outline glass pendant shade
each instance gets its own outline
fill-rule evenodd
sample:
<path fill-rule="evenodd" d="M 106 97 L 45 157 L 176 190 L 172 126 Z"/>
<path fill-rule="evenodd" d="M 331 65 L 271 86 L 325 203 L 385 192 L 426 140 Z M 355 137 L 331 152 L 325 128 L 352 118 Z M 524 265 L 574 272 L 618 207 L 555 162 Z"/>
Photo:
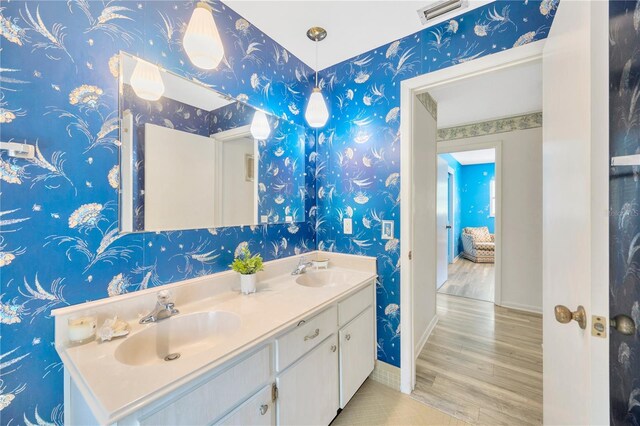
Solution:
<path fill-rule="evenodd" d="M 210 70 L 216 68 L 224 57 L 224 48 L 217 28 L 210 7 L 204 3 L 198 3 L 196 8 L 193 13 L 186 30 L 183 40 L 183 46 L 192 63 L 196 66 L 203 69 Z"/>
<path fill-rule="evenodd" d="M 266 140 L 269 136 L 271 132 L 268 120 L 265 113 L 262 111 L 257 110 L 254 115 L 250 128 L 251 133 L 254 138 L 258 140 Z"/>
<path fill-rule="evenodd" d="M 309 99 L 305 113 L 305 118 L 311 128 L 322 128 L 326 123 L 329 117 L 329 112 L 323 96 L 320 89 L 317 86 L 313 91 Z"/>
<path fill-rule="evenodd" d="M 137 62 L 131 77 L 130 83 L 136 95 L 143 99 L 151 101 L 156 101 L 161 98 L 165 90 L 165 88 L 159 68 L 155 65 L 142 60 L 137 60 Z"/>

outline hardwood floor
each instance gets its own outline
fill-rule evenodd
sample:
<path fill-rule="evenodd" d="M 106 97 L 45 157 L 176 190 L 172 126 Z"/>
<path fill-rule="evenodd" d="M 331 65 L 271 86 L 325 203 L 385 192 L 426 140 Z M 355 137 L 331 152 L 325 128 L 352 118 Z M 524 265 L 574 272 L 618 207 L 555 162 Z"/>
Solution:
<path fill-rule="evenodd" d="M 438 289 L 438 293 L 446 294 L 480 300 L 489 301 L 494 301 L 495 264 L 485 263 L 475 263 L 466 259 L 461 258 L 448 266 L 448 279 L 442 287 Z"/>
<path fill-rule="evenodd" d="M 491 303 L 442 294 L 437 294 L 437 303 L 439 320 L 417 361 L 416 370 L 417 374 L 416 385 L 412 397 L 431 406 L 472 424 L 501 425 L 538 425 L 542 423 L 542 315 L 523 312 L 496 306 Z"/>

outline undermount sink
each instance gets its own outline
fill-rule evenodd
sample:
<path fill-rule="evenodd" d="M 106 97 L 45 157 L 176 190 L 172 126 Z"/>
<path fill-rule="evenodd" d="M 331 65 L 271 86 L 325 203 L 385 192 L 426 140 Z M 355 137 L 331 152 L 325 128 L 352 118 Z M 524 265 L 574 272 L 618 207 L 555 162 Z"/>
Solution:
<path fill-rule="evenodd" d="M 348 274 L 340 271 L 324 270 L 317 271 L 309 271 L 299 276 L 296 280 L 296 284 L 308 287 L 332 287 L 339 283 L 348 282 Z"/>
<path fill-rule="evenodd" d="M 115 358 L 120 362 L 127 365 L 137 366 L 175 361 L 183 357 L 198 353 L 224 342 L 225 338 L 240 328 L 241 320 L 239 316 L 230 312 L 218 311 L 178 315 L 147 326 L 141 331 L 129 337 L 119 345 L 115 352 Z"/>

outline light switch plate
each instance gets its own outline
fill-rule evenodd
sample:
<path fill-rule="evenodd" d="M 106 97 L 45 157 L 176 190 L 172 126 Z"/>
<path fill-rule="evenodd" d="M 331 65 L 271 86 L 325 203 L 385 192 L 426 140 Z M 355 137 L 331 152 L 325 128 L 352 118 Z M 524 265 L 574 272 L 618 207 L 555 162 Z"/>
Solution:
<path fill-rule="evenodd" d="M 390 220 L 382 220 L 381 223 L 381 239 L 386 240 L 394 239 L 394 221 Z"/>
<path fill-rule="evenodd" d="M 343 231 L 345 235 L 350 235 L 353 233 L 352 220 L 351 218 L 344 218 L 343 221 Z"/>

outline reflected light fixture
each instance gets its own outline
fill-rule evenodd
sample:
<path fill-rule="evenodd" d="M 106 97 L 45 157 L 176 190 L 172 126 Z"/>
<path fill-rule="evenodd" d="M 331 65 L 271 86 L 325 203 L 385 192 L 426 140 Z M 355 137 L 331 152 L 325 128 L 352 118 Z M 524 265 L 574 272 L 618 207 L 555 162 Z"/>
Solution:
<path fill-rule="evenodd" d="M 322 128 L 326 123 L 329 117 L 329 112 L 324 98 L 318 84 L 318 71 L 316 70 L 315 81 L 315 86 L 307 104 L 305 114 L 305 118 L 311 128 Z M 312 27 L 307 32 L 307 37 L 316 43 L 316 69 L 318 68 L 318 43 L 326 38 L 327 34 L 326 30 L 320 27 Z"/>
<path fill-rule="evenodd" d="M 265 113 L 257 109 L 254 114 L 252 122 L 250 128 L 251 133 L 254 138 L 258 140 L 265 140 L 270 136 L 271 131 L 268 120 Z"/>
<path fill-rule="evenodd" d="M 183 46 L 192 63 L 196 66 L 203 69 L 210 70 L 216 68 L 224 57 L 224 48 L 216 25 L 213 16 L 211 7 L 207 4 L 203 2 L 199 2 L 194 10 L 186 30 L 183 40 Z"/>
<path fill-rule="evenodd" d="M 143 99 L 151 101 L 156 101 L 161 98 L 165 90 L 165 88 L 159 68 L 155 65 L 140 59 L 138 59 L 130 80 L 130 83 L 136 95 Z"/>

